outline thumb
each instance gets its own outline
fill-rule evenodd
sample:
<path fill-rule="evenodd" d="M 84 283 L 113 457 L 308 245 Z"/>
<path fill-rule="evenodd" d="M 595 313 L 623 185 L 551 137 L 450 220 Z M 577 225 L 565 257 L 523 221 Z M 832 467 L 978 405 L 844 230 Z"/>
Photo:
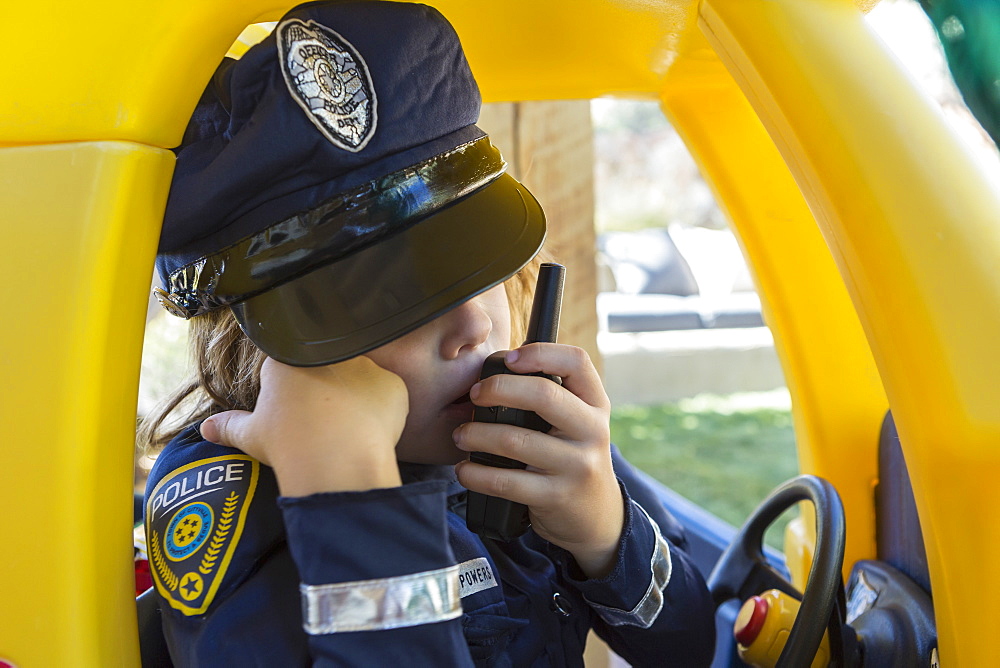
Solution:
<path fill-rule="evenodd" d="M 222 445 L 237 448 L 242 450 L 245 446 L 248 418 L 253 414 L 247 411 L 233 410 L 212 415 L 202 422 L 200 429 L 201 435 L 205 440 Z"/>

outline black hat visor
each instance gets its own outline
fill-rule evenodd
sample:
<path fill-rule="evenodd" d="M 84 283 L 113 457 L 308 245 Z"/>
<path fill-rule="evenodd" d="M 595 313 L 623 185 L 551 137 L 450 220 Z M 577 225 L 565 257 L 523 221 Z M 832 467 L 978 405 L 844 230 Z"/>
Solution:
<path fill-rule="evenodd" d="M 544 214 L 534 197 L 513 178 L 504 173 L 492 182 L 390 237 L 382 239 L 339 260 L 231 306 L 245 334 L 270 357 L 293 366 L 316 366 L 335 363 L 364 353 L 404 335 L 517 273 L 537 252 L 545 237 Z"/>

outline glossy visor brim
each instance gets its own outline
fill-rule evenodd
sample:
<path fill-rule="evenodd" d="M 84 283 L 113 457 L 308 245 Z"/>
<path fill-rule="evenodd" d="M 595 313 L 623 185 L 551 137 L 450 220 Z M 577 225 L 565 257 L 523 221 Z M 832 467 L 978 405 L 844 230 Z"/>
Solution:
<path fill-rule="evenodd" d="M 293 366 L 318 366 L 348 359 L 390 342 L 512 276 L 536 254 L 545 238 L 544 214 L 534 197 L 513 178 L 505 173 L 486 186 L 392 236 L 343 258 L 232 306 L 244 333 L 270 357 Z"/>

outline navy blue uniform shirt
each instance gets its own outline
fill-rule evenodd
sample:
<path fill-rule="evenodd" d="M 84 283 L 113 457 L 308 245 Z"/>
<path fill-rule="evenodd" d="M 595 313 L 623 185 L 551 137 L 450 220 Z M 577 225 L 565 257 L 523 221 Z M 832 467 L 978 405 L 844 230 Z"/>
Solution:
<path fill-rule="evenodd" d="M 702 579 L 687 556 L 682 530 L 628 463 L 614 450 L 614 464 L 623 490 L 626 518 L 614 569 L 602 580 L 586 580 L 569 553 L 529 532 L 508 544 L 481 538 L 467 529 L 463 517 L 465 495 L 450 466 L 400 465 L 404 484 L 397 488 L 280 498 L 272 470 L 238 451 L 202 440 L 194 425 L 175 438 L 156 460 L 146 491 L 146 528 L 151 571 L 161 600 L 164 631 L 175 666 L 547 666 L 581 666 L 586 635 L 591 627 L 632 666 L 708 666 L 714 645 L 714 610 Z"/>

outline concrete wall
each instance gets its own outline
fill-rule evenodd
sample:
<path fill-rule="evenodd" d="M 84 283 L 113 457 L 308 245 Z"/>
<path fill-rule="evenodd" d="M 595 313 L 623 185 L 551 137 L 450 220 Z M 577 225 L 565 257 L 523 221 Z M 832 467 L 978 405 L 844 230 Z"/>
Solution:
<path fill-rule="evenodd" d="M 605 387 L 614 405 L 631 404 L 647 405 L 667 402 L 703 393 L 724 394 L 739 392 L 774 390 L 786 386 L 769 329 L 761 328 L 711 330 L 707 329 L 640 333 L 599 333 L 598 342 L 603 358 Z"/>

